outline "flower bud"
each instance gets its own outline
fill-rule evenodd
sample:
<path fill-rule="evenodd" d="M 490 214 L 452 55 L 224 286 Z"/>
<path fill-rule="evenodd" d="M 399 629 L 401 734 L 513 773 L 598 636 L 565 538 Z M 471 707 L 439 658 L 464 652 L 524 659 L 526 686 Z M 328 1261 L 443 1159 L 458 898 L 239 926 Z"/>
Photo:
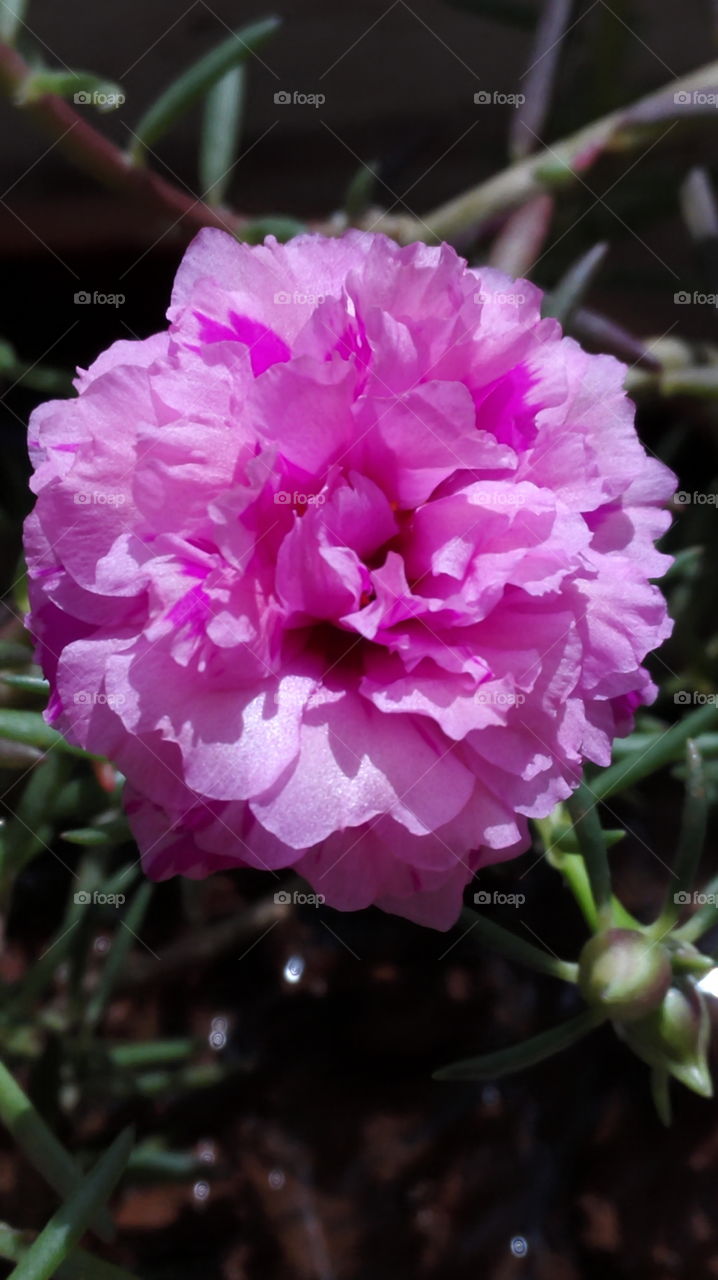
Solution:
<path fill-rule="evenodd" d="M 671 965 L 665 949 L 656 943 L 651 943 L 640 931 L 614 928 L 596 935 L 584 947 L 579 960 L 579 986 L 588 1004 L 601 1009 L 614 1021 L 627 1022 L 644 1017 L 660 1005 L 671 984 Z"/>
<path fill-rule="evenodd" d="M 702 1096 L 711 1097 L 713 1090 L 707 1055 L 710 1036 L 710 1018 L 704 995 L 691 983 L 683 982 L 672 986 L 666 993 L 660 1007 L 641 1020 L 622 1030 L 622 1038 L 646 1062 L 667 1071 L 687 1087 Z"/>

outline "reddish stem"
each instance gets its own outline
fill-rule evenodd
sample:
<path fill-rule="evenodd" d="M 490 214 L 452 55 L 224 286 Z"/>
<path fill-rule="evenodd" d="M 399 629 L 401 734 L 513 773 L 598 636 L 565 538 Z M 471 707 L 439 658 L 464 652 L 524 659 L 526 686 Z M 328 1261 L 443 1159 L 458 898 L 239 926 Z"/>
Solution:
<path fill-rule="evenodd" d="M 182 223 L 193 231 L 205 226 L 218 227 L 236 234 L 248 225 L 248 219 L 229 210 L 213 209 L 201 200 L 190 195 L 147 168 L 132 165 L 122 151 L 89 123 L 67 102 L 57 95 L 47 94 L 37 100 L 24 105 L 23 109 L 44 131 L 57 139 L 57 146 L 77 167 L 111 188 L 124 191 L 132 198 L 166 216 L 171 223 Z M 12 100 L 17 98 L 31 70 L 17 50 L 0 42 L 0 89 Z"/>

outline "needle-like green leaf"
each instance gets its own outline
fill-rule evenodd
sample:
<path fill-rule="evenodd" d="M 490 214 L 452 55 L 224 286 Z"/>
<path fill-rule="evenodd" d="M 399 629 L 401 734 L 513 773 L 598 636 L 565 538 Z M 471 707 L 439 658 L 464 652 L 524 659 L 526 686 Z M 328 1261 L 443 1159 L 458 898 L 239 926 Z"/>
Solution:
<path fill-rule="evenodd" d="M 588 290 L 608 251 L 608 243 L 602 242 L 594 246 L 571 267 L 559 282 L 551 295 L 547 296 L 543 309 L 544 315 L 552 316 L 558 319 L 564 327 L 570 323 L 576 310 L 580 307 Z"/>
<path fill-rule="evenodd" d="M 11 1274 L 10 1280 L 49 1280 L 72 1251 L 93 1218 L 109 1197 L 125 1168 L 134 1142 L 133 1128 L 127 1128 L 120 1134 L 90 1172 L 84 1177 L 70 1197 L 52 1217 Z"/>
<path fill-rule="evenodd" d="M 57 1280 L 138 1280 L 137 1276 L 118 1266 L 96 1257 L 82 1249 L 75 1249 L 56 1271 Z M 0 1222 L 0 1258 L 10 1262 L 18 1263 L 23 1260 L 32 1244 L 32 1233 L 13 1229 Z"/>
<path fill-rule="evenodd" d="M 228 72 L 209 89 L 205 100 L 199 158 L 199 174 L 203 199 L 212 207 L 222 203 L 238 153 L 246 86 L 246 68 L 240 65 L 233 68 Z"/>
<path fill-rule="evenodd" d="M 454 1063 L 435 1072 L 433 1078 L 440 1081 L 463 1082 L 493 1080 L 537 1064 L 577 1042 L 607 1019 L 604 1014 L 588 1009 L 573 1019 L 519 1044 L 497 1052 Z"/>
<path fill-rule="evenodd" d="M 72 746 L 65 738 L 46 723 L 39 712 L 5 708 L 0 708 L 0 737 L 12 741 L 26 743 L 44 750 L 52 748 L 59 751 L 87 758 L 87 753 L 80 748 Z"/>
<path fill-rule="evenodd" d="M 104 113 L 112 111 L 125 102 L 125 96 L 121 86 L 91 72 L 41 69 L 33 72 L 26 78 L 16 96 L 16 105 L 23 106 L 36 102 L 48 94 L 52 94 L 65 98 L 72 98 L 76 105 L 83 107 L 92 106 Z"/>
<path fill-rule="evenodd" d="M 634 752 L 590 779 L 590 785 L 595 797 L 604 799 L 625 789 L 667 765 L 681 759 L 688 739 L 695 738 L 718 725 L 718 705 L 711 704 L 700 707 L 656 737 L 643 752 Z"/>
<path fill-rule="evenodd" d="M 24 674 L 1 672 L 0 677 L 0 682 L 19 691 L 44 696 L 49 692 L 49 684 L 46 680 L 39 676 Z"/>
<path fill-rule="evenodd" d="M 0 40 L 8 44 L 13 44 L 20 28 L 24 23 L 24 18 L 27 7 L 28 0 L 4 0 L 0 6 Z"/>
<path fill-rule="evenodd" d="M 124 965 L 131 946 L 135 941 L 143 922 L 154 888 L 153 882 L 145 881 L 136 892 L 124 917 L 120 928 L 116 932 L 99 984 L 86 1006 L 86 1023 L 91 1026 L 96 1024 L 100 1019 Z"/>
<path fill-rule="evenodd" d="M 706 832 L 708 807 L 703 764 L 699 748 L 694 740 L 689 739 L 686 748 L 687 778 L 681 828 L 673 872 L 667 891 L 664 907 L 654 927 L 655 935 L 660 937 L 675 923 L 680 913 L 680 904 L 686 900 L 692 890 L 697 869 L 703 850 Z"/>
<path fill-rule="evenodd" d="M 131 160 L 136 163 L 142 163 L 145 151 L 167 132 L 173 124 L 233 68 L 241 64 L 252 54 L 256 54 L 278 27 L 280 19 L 271 17 L 235 32 L 195 63 L 168 87 L 142 117 L 134 131 L 134 141 L 130 151 Z"/>
<path fill-rule="evenodd" d="M 572 821 L 577 842 L 584 859 L 597 912 L 599 927 L 609 925 L 613 919 L 613 908 L 611 878 L 605 838 L 598 815 L 596 798 L 584 783 L 566 800 L 566 806 Z"/>
<path fill-rule="evenodd" d="M 0 1061 L 0 1118 L 32 1164 L 60 1196 L 72 1195 L 82 1183 L 82 1176 L 74 1160 L 51 1131 L 24 1092 L 4 1065 Z M 86 1221 L 87 1226 L 92 1219 L 99 1234 L 105 1241 L 112 1238 L 114 1231 L 112 1221 L 99 1205 L 99 1212 L 93 1212 Z"/>

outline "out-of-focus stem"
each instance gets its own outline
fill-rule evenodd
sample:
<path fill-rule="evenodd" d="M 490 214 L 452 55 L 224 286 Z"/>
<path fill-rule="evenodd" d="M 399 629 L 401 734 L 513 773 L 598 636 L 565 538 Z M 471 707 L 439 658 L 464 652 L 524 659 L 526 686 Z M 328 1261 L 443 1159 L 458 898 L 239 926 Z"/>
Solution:
<path fill-rule="evenodd" d="M 487 917 L 465 907 L 461 912 L 460 923 L 465 930 L 464 936 L 467 940 L 478 941 L 517 963 L 567 982 L 576 983 L 578 970 L 576 964 L 563 960 L 542 950 L 523 938 L 505 929 Z"/>
<path fill-rule="evenodd" d="M 403 214 L 367 215 L 366 225 L 403 243 L 452 241 L 465 242 L 482 224 L 541 193 L 555 191 L 577 180 L 607 149 L 631 152 L 666 123 L 665 107 L 675 93 L 718 87 L 718 64 L 712 62 L 630 106 L 614 112 L 584 127 L 571 137 L 539 151 L 420 218 Z M 82 170 L 106 186 L 123 191 L 169 219 L 193 231 L 205 226 L 218 227 L 240 236 L 251 220 L 226 208 L 213 208 L 145 167 L 132 165 L 125 154 L 58 95 L 48 94 L 21 108 L 46 132 L 57 140 L 57 148 Z M 0 42 L 0 91 L 13 100 L 20 99 L 24 83 L 32 73 L 28 64 L 11 44 Z M 347 220 L 336 218 L 311 224 L 312 228 L 327 235 L 341 234 Z"/>
<path fill-rule="evenodd" d="M 634 151 L 650 137 L 666 129 L 666 114 L 660 111 L 676 94 L 718 88 L 718 61 L 706 65 L 651 94 L 631 106 L 621 108 L 584 127 L 566 139 L 558 141 L 502 171 L 490 179 L 426 214 L 421 220 L 387 217 L 378 221 L 374 228 L 404 239 L 416 239 L 426 241 L 465 241 L 489 219 L 521 204 L 542 192 L 555 190 L 574 183 L 607 150 Z"/>
<path fill-rule="evenodd" d="M 57 95 L 48 94 L 22 108 L 45 132 L 56 138 L 58 149 L 79 168 L 107 186 L 125 192 L 174 222 L 183 223 L 194 231 L 204 226 L 213 226 L 238 234 L 249 220 L 225 209 L 215 209 L 177 187 L 149 169 L 131 165 L 123 151 L 96 129 L 76 111 L 72 105 Z M 31 70 L 18 51 L 7 44 L 0 43 L 0 91 L 13 100 L 18 97 Z"/>

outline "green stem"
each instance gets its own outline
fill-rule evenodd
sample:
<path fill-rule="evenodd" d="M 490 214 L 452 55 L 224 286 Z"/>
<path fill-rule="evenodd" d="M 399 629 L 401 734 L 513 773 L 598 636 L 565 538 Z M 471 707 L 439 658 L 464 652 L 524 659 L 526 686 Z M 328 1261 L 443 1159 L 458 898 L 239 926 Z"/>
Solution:
<path fill-rule="evenodd" d="M 31 1163 L 61 1197 L 75 1191 L 82 1181 L 82 1176 L 74 1161 L 51 1131 L 5 1066 L 0 1061 L 0 1118 Z M 100 1210 L 95 1219 L 95 1229 L 104 1240 L 112 1239 L 114 1228 L 111 1220 L 104 1210 Z"/>
<path fill-rule="evenodd" d="M 89 1028 L 98 1023 L 108 1002 L 126 962 L 131 947 L 139 933 L 154 889 L 153 882 L 144 881 L 133 897 L 123 922 L 124 927 L 117 930 L 98 986 L 85 1007 L 85 1022 Z"/>
<path fill-rule="evenodd" d="M 700 753 L 694 740 L 689 739 L 686 748 L 687 776 L 681 828 L 677 852 L 671 881 L 668 887 L 663 908 L 652 930 L 658 938 L 671 929 L 680 915 L 680 904 L 682 896 L 692 889 L 705 841 L 708 808 L 703 765 Z"/>
<path fill-rule="evenodd" d="M 589 928 L 594 932 L 598 926 L 598 913 L 585 861 L 582 855 L 578 853 L 563 853 L 555 850 L 551 860 L 552 865 L 560 872 L 569 888 Z"/>
<path fill-rule="evenodd" d="M 515 1046 L 489 1054 L 454 1063 L 435 1072 L 433 1078 L 440 1081 L 461 1082 L 492 1080 L 535 1065 L 571 1046 L 607 1020 L 604 1013 L 594 1010 L 586 1010 L 574 1018 Z"/>
<path fill-rule="evenodd" d="M 124 1170 L 132 1148 L 134 1137 L 131 1127 L 120 1133 L 111 1146 L 45 1226 L 11 1274 L 10 1280 L 49 1280 L 72 1252 L 91 1220 L 109 1197 Z"/>
<path fill-rule="evenodd" d="M 75 1249 L 56 1271 L 57 1280 L 139 1280 L 136 1276 L 124 1269 L 97 1257 L 82 1249 Z M 10 1262 L 19 1263 L 25 1258 L 34 1239 L 33 1234 L 26 1231 L 15 1230 L 0 1222 L 0 1258 Z"/>
<path fill-rule="evenodd" d="M 111 142 L 70 104 L 57 95 L 48 94 L 39 100 L 23 107 L 22 111 L 56 141 L 56 148 L 81 170 L 112 190 L 121 190 L 140 201 L 142 206 L 162 213 L 171 225 L 182 222 L 192 231 L 208 226 L 218 227 L 238 235 L 250 220 L 224 210 L 216 210 L 147 168 L 128 164 L 125 152 Z M 18 52 L 8 44 L 0 43 L 0 91 L 13 101 L 21 94 L 23 85 L 32 72 L 30 67 Z"/>
<path fill-rule="evenodd" d="M 574 826 L 575 835 L 585 862 L 587 874 L 596 908 L 598 927 L 609 927 L 613 920 L 613 900 L 610 870 L 604 836 L 597 810 L 596 799 L 583 782 L 565 803 Z"/>
<path fill-rule="evenodd" d="M 0 39 L 10 44 L 14 43 L 19 30 L 22 25 L 27 7 L 28 0 L 2 0 L 0 7 Z"/>
<path fill-rule="evenodd" d="M 608 148 L 628 153 L 646 144 L 647 133 L 666 130 L 666 106 L 674 102 L 674 94 L 718 88 L 718 62 L 714 62 L 670 83 L 632 106 L 621 108 L 584 127 L 568 138 L 558 141 L 504 170 L 480 185 L 426 214 L 420 222 L 410 217 L 381 218 L 374 227 L 405 241 L 422 240 L 430 242 L 463 240 L 497 215 L 518 206 L 540 193 L 562 188 L 577 181 Z"/>
<path fill-rule="evenodd" d="M 712 728 L 718 723 L 718 706 L 710 703 L 690 713 L 662 734 L 642 753 L 634 753 L 590 779 L 591 790 L 598 799 L 605 799 L 623 790 L 669 764 L 681 759 L 687 741 Z"/>
<path fill-rule="evenodd" d="M 712 878 L 701 892 L 707 899 L 714 899 L 700 906 L 698 910 L 687 920 L 685 924 L 674 930 L 673 937 L 680 941 L 695 942 L 718 923 L 718 876 Z"/>
<path fill-rule="evenodd" d="M 600 242 L 593 247 L 571 266 L 544 301 L 543 314 L 558 319 L 564 329 L 573 321 L 575 313 L 582 303 L 607 254 L 608 248 L 607 242 Z"/>
<path fill-rule="evenodd" d="M 646 131 L 657 127 L 656 120 L 650 120 L 652 110 L 658 114 L 658 128 L 665 126 L 665 106 L 677 92 L 718 87 L 718 63 L 711 63 L 677 80 L 629 108 L 624 108 L 589 124 L 570 137 L 532 155 L 418 220 L 411 216 L 386 214 L 377 221 L 372 217 L 372 230 L 382 231 L 400 242 L 464 239 L 482 223 L 546 191 L 559 190 L 575 180 L 609 147 L 631 152 L 645 141 Z M 21 109 L 55 140 L 57 149 L 81 170 L 112 189 L 124 191 L 147 207 L 162 212 L 172 225 L 181 223 L 193 231 L 205 226 L 220 227 L 240 237 L 249 224 L 248 218 L 225 209 L 216 210 L 143 166 L 129 165 L 125 154 L 58 95 L 49 94 Z M 0 43 L 0 91 L 13 100 L 22 95 L 22 88 L 33 69 L 8 42 Z M 330 219 L 311 224 L 311 229 L 327 235 L 340 235 L 344 223 Z"/>
<path fill-rule="evenodd" d="M 468 908 L 463 908 L 459 922 L 466 928 L 465 939 L 479 940 L 487 947 L 520 964 L 547 975 L 555 977 L 563 981 L 576 983 L 578 974 L 577 965 L 560 959 L 544 951 L 492 921 Z"/>
<path fill-rule="evenodd" d="M 246 61 L 247 57 L 261 47 L 279 26 L 280 19 L 271 17 L 232 34 L 193 65 L 166 88 L 145 113 L 135 128 L 130 157 L 134 164 L 142 163 L 147 149 L 163 136 L 181 115 L 197 102 L 229 71 Z"/>

